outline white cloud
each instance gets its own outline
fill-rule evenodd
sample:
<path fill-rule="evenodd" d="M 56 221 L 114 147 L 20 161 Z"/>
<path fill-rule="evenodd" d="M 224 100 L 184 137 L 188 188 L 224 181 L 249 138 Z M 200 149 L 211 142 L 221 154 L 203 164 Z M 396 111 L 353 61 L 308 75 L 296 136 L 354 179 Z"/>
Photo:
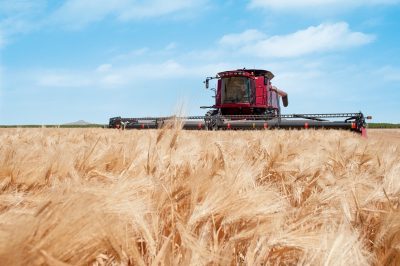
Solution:
<path fill-rule="evenodd" d="M 174 60 L 167 60 L 162 62 L 144 63 L 139 64 L 121 65 L 116 66 L 109 64 L 103 64 L 91 70 L 70 70 L 66 69 L 56 70 L 42 69 L 23 73 L 24 79 L 26 83 L 33 84 L 38 87 L 47 88 L 86 89 L 90 88 L 103 89 L 134 87 L 138 84 L 148 84 L 148 80 L 176 80 L 184 78 L 203 78 L 208 75 L 213 75 L 220 71 L 232 67 L 219 63 L 213 63 L 197 65 L 184 65 Z"/>
<path fill-rule="evenodd" d="M 244 44 L 239 48 L 239 52 L 260 57 L 295 57 L 309 54 L 317 52 L 324 52 L 344 49 L 363 45 L 372 42 L 376 38 L 372 35 L 366 34 L 359 32 L 352 32 L 347 23 L 341 22 L 340 23 L 330 24 L 321 24 L 317 26 L 312 26 L 306 29 L 302 30 L 286 35 L 277 35 L 261 39 L 251 42 L 249 40 L 247 31 L 242 34 L 237 34 L 233 39 L 231 35 L 225 35 L 220 41 L 220 43 L 226 46 L 229 39 L 233 40 L 234 43 L 239 44 Z M 240 35 L 243 39 L 239 39 Z"/>
<path fill-rule="evenodd" d="M 3 84 L 2 85 L 3 81 L 3 67 L 4 66 L 0 65 L 0 95 L 1 93 L 1 92 Z"/>
<path fill-rule="evenodd" d="M 0 49 L 4 46 L 5 42 L 5 40 L 1 32 L 0 33 Z"/>
<path fill-rule="evenodd" d="M 60 26 L 69 29 L 77 30 L 95 22 L 110 18 L 122 21 L 130 21 L 148 18 L 156 18 L 168 15 L 173 15 L 169 18 L 187 18 L 197 14 L 199 10 L 204 9 L 207 5 L 207 0 L 194 0 L 190 1 L 182 0 L 173 0 L 169 1 L 157 0 L 87 0 L 66 0 L 61 2 L 55 10 L 50 8 L 48 0 L 0 0 L 0 28 L 6 36 L 10 35 L 29 32 L 40 29 L 44 27 L 55 27 Z"/>
<path fill-rule="evenodd" d="M 39 25 L 41 22 L 39 18 L 43 13 L 45 9 L 46 5 L 46 0 L 16 0 L 12 1 L 0 0 L 0 47 L 5 45 L 5 38 L 8 40 L 12 40 L 14 35 L 20 33 L 25 33 L 39 27 Z"/>
<path fill-rule="evenodd" d="M 179 50 L 177 50 L 178 44 L 175 42 L 171 42 L 167 44 L 161 49 L 157 50 L 151 49 L 147 47 L 138 48 L 130 51 L 114 55 L 112 59 L 113 62 L 117 62 L 120 63 L 124 62 L 128 63 L 131 62 L 146 59 L 144 60 L 149 61 L 153 59 L 159 60 L 161 58 L 169 58 L 172 54 L 176 55 L 179 54 Z"/>
<path fill-rule="evenodd" d="M 180 11 L 181 12 L 185 10 L 194 9 L 201 7 L 205 2 L 201 0 L 194 0 L 190 1 L 184 0 L 172 0 L 168 1 L 162 0 L 152 0 L 150 1 L 144 1 L 140 4 L 137 2 L 128 6 L 119 14 L 119 18 L 123 20 L 132 20 L 145 18 L 150 17 L 155 17 L 173 13 Z"/>
<path fill-rule="evenodd" d="M 108 72 L 112 69 L 112 65 L 110 64 L 103 64 L 99 66 L 98 66 L 96 70 L 98 72 L 105 73 L 103 72 Z"/>
<path fill-rule="evenodd" d="M 126 6 L 127 1 L 123 0 L 107 1 L 109 0 L 68 0 L 57 10 L 52 14 L 51 20 L 64 24 L 64 23 L 71 28 L 78 28 L 86 25 L 93 22 L 99 21 L 108 16 L 114 14 L 118 12 Z"/>
<path fill-rule="evenodd" d="M 195 10 L 200 7 L 202 7 L 206 0 L 195 0 L 191 1 L 181 0 L 173 0 L 169 1 L 157 0 L 142 1 L 122 0 L 115 0 L 111 1 L 107 0 L 67 0 L 59 9 L 54 12 L 51 20 L 66 25 L 70 28 L 79 28 L 87 25 L 93 22 L 99 21 L 107 17 L 113 17 L 122 21 L 137 20 L 147 18 L 159 17 L 165 15 L 176 13 L 182 13 L 189 10 Z"/>
<path fill-rule="evenodd" d="M 166 51 L 170 50 L 174 50 L 177 46 L 178 45 L 174 42 L 172 42 L 168 44 L 165 48 L 165 50 L 168 50 Z"/>
<path fill-rule="evenodd" d="M 381 68 L 376 71 L 376 74 L 384 79 L 384 80 L 389 81 L 400 82 L 400 69 L 390 66 L 386 66 Z"/>
<path fill-rule="evenodd" d="M 345 0 L 250 0 L 249 7 L 254 8 L 266 8 L 282 10 L 283 9 L 299 9 L 308 8 L 326 8 L 339 7 L 343 8 L 352 7 L 383 5 L 399 4 L 400 2 L 399 0 Z"/>
<path fill-rule="evenodd" d="M 156 79 L 167 79 L 182 75 L 186 71 L 184 67 L 178 63 L 172 60 L 169 60 L 164 62 L 158 63 L 139 64 L 123 66 L 123 65 L 115 67 L 110 64 L 103 64 L 92 70 L 82 70 L 78 71 L 66 70 L 37 70 L 25 75 L 30 77 L 33 82 L 41 87 L 64 88 L 86 88 L 90 87 L 103 88 L 112 88 L 126 85 L 139 80 Z"/>
<path fill-rule="evenodd" d="M 66 71 L 46 71 L 42 72 L 38 72 L 33 74 L 33 78 L 36 84 L 40 86 L 46 87 L 61 88 L 59 87 L 66 88 L 72 88 L 87 87 L 93 85 L 93 80 L 88 76 L 83 73 L 74 72 Z"/>
<path fill-rule="evenodd" d="M 115 61 L 124 61 L 128 62 L 136 59 L 139 57 L 147 55 L 152 51 L 147 47 L 143 47 L 141 48 L 135 49 L 128 52 L 123 53 L 113 56 L 112 60 Z"/>
<path fill-rule="evenodd" d="M 36 12 L 41 9 L 46 5 L 46 1 L 44 0 L 15 0 L 11 1 L 7 0 L 1 0 L 0 3 L 0 14 L 8 16 L 10 15 L 21 14 L 25 14 L 29 13 Z"/>
<path fill-rule="evenodd" d="M 219 40 L 219 44 L 229 46 L 237 46 L 244 45 L 248 44 L 252 42 L 258 41 L 265 38 L 265 34 L 255 29 L 250 29 L 238 34 L 229 34 L 225 35 Z"/>

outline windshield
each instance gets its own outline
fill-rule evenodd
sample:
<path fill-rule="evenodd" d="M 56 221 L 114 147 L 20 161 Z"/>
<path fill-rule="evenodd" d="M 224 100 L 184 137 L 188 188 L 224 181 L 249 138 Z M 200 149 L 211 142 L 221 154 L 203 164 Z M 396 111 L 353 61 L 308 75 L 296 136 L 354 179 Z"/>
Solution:
<path fill-rule="evenodd" d="M 249 79 L 245 77 L 231 77 L 227 78 L 223 78 L 222 81 L 222 103 L 230 103 L 249 102 L 250 100 L 250 79 Z"/>

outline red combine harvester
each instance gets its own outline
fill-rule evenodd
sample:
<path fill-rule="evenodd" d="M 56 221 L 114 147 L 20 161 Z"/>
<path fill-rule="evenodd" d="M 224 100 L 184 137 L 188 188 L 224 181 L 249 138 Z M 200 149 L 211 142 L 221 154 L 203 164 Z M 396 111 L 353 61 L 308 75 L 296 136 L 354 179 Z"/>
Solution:
<path fill-rule="evenodd" d="M 183 129 L 204 130 L 233 129 L 271 129 L 275 128 L 298 129 L 318 128 L 335 129 L 344 129 L 354 131 L 366 136 L 366 125 L 364 116 L 361 112 L 355 113 L 313 114 L 281 114 L 280 101 L 281 98 L 284 107 L 288 106 L 288 95 L 271 84 L 274 75 L 270 71 L 258 69 L 237 69 L 239 70 L 226 71 L 218 73 L 215 77 L 207 77 L 204 82 L 207 89 L 209 85 L 210 80 L 217 79 L 217 89 L 211 89 L 215 91 L 215 104 L 212 106 L 204 106 L 199 108 L 206 108 L 211 109 L 203 116 L 175 117 L 157 117 L 127 118 L 115 117 L 110 119 L 109 124 L 109 128 L 138 129 L 153 129 L 162 127 L 167 122 L 176 119 L 181 121 Z M 332 118 L 341 118 L 341 121 L 331 121 Z"/>

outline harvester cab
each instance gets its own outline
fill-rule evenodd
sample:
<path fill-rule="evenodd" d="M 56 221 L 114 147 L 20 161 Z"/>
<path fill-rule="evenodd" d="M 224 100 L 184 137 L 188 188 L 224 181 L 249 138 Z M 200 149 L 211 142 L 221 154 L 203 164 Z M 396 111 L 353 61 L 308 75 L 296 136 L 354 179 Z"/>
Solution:
<path fill-rule="evenodd" d="M 116 117 L 110 118 L 109 127 L 114 128 L 153 129 L 159 128 L 164 126 L 166 122 L 175 119 L 180 119 L 183 129 L 211 130 L 248 129 L 272 129 L 276 128 L 293 129 L 307 129 L 311 128 L 340 129 L 350 130 L 356 132 L 366 135 L 366 125 L 363 113 L 303 114 L 281 114 L 280 100 L 284 107 L 288 106 L 288 97 L 287 93 L 272 85 L 271 80 L 275 77 L 270 71 L 259 69 L 244 69 L 231 70 L 220 72 L 215 77 L 207 77 L 204 82 L 207 89 L 210 87 L 210 80 L 216 79 L 216 88 L 212 89 L 215 93 L 214 97 L 216 102 L 211 106 L 206 106 L 200 107 L 210 109 L 205 115 L 201 116 L 175 117 L 176 116 L 162 117 L 126 118 Z M 331 118 L 342 118 L 338 121 L 332 121 Z"/>
<path fill-rule="evenodd" d="M 286 93 L 272 85 L 271 81 L 274 76 L 270 71 L 255 69 L 244 69 L 246 68 L 221 72 L 214 77 L 207 77 L 205 81 L 204 81 L 206 88 L 209 88 L 209 82 L 213 79 L 217 79 L 217 86 L 215 90 L 215 102 L 214 106 L 204 107 L 213 109 L 208 113 L 224 115 L 280 115 L 280 98 L 282 98 L 283 106 L 288 106 L 288 97 Z"/>

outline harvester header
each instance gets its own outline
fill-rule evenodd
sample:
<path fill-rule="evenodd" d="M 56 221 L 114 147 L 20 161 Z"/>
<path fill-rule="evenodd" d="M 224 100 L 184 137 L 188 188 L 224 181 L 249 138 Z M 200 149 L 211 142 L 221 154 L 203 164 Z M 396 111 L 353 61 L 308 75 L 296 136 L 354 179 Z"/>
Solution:
<path fill-rule="evenodd" d="M 204 82 L 207 89 L 211 80 L 216 80 L 216 88 L 213 88 L 215 101 L 213 105 L 199 107 L 210 109 L 204 116 L 174 117 L 157 117 L 127 118 L 115 117 L 110 119 L 109 128 L 132 128 L 136 129 L 157 128 L 162 127 L 165 123 L 174 119 L 180 119 L 183 129 L 213 130 L 224 129 L 244 129 L 301 128 L 305 129 L 312 128 L 343 129 L 354 131 L 366 135 L 366 129 L 365 117 L 361 112 L 355 113 L 311 114 L 281 114 L 281 107 L 280 102 L 282 101 L 284 107 L 288 107 L 288 94 L 272 85 L 271 81 L 274 77 L 273 73 L 267 70 L 259 69 L 239 69 L 220 72 L 215 77 L 207 77 Z M 340 118 L 340 121 L 332 121 L 333 118 Z"/>

